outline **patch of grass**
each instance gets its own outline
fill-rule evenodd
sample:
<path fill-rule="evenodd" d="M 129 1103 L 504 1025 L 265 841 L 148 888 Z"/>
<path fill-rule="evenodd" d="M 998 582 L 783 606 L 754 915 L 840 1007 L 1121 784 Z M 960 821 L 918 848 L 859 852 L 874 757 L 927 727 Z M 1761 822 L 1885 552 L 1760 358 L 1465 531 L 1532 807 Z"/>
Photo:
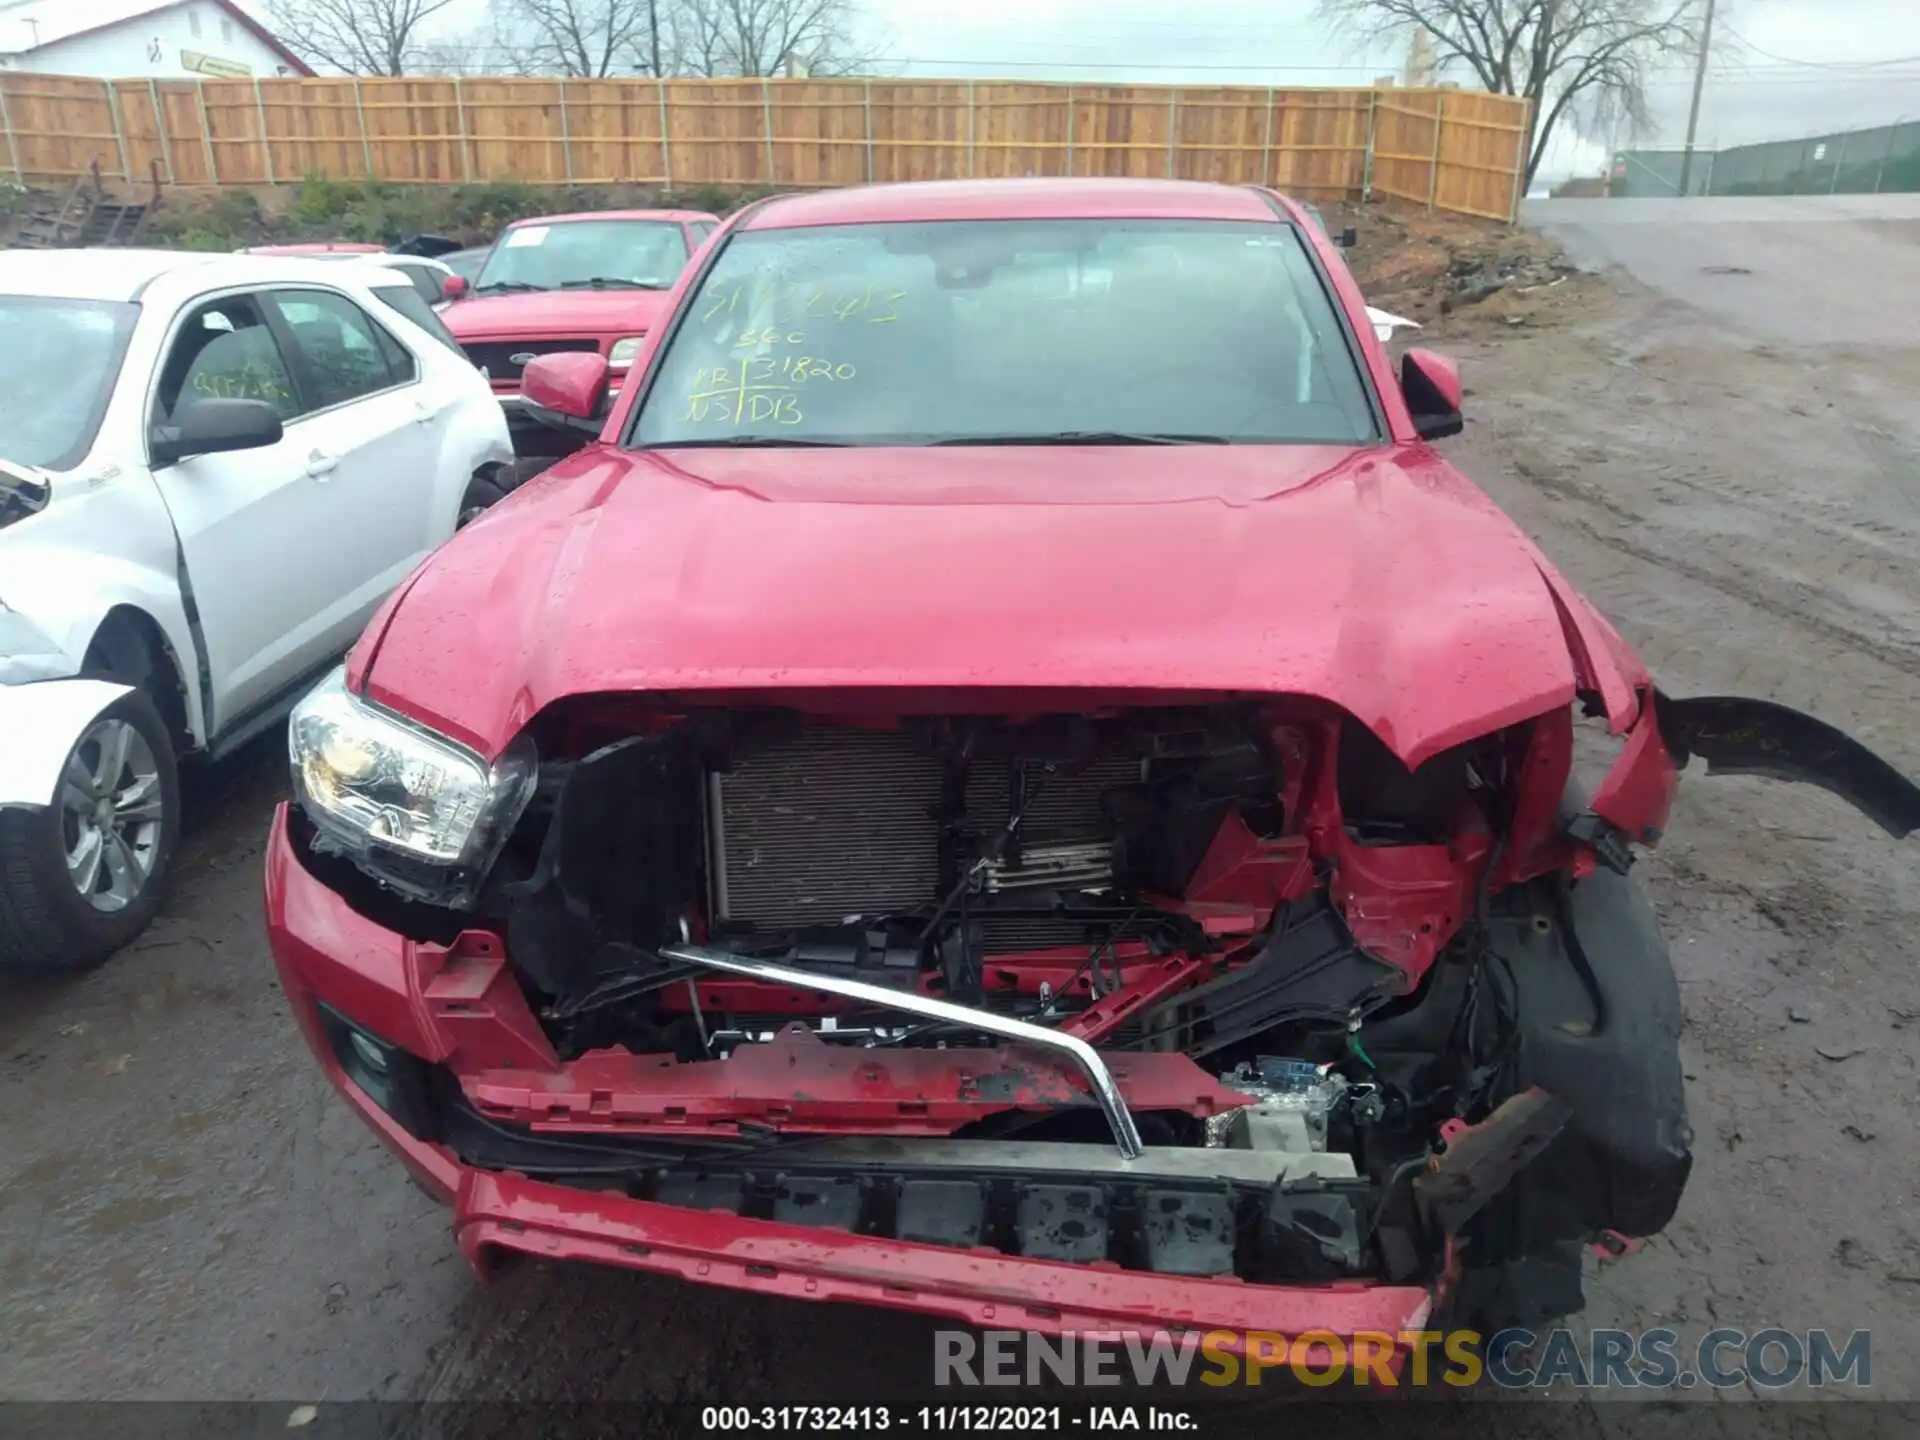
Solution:
<path fill-rule="evenodd" d="M 609 209 L 666 207 L 704 210 L 723 215 L 774 191 L 768 187 L 693 186 L 669 193 L 638 185 L 554 186 L 507 179 L 444 187 L 400 185 L 380 180 L 342 180 L 310 175 L 291 192 L 271 192 L 274 204 L 263 203 L 260 192 L 234 187 L 197 202 L 173 199 L 155 215 L 148 232 L 153 243 L 181 248 L 231 250 L 261 244 L 329 240 L 390 245 L 418 234 L 441 234 L 464 244 L 487 243 L 507 224 L 536 215 Z"/>

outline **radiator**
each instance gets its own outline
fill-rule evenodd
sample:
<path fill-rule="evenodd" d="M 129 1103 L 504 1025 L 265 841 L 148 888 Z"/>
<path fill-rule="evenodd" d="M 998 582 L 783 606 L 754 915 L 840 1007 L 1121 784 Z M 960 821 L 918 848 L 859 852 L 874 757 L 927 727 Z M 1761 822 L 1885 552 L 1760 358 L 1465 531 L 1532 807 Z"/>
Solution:
<path fill-rule="evenodd" d="M 930 906 L 939 900 L 938 810 L 944 763 L 902 732 L 824 726 L 805 729 L 795 738 L 745 757 L 731 770 L 708 777 L 712 905 L 717 918 L 769 930 L 836 924 L 847 917 Z M 1077 773 L 1050 776 L 1022 816 L 1021 838 L 1031 844 L 1107 841 L 1111 830 L 1100 805 L 1103 791 L 1139 778 L 1139 759 L 1114 754 Z M 1009 764 L 986 759 L 970 769 L 966 791 L 969 826 L 985 834 L 1004 825 L 1008 811 Z M 1103 877 L 1089 855 L 1075 855 L 1069 874 L 1092 889 Z M 992 888 L 1006 888 L 1005 876 L 995 875 Z"/>

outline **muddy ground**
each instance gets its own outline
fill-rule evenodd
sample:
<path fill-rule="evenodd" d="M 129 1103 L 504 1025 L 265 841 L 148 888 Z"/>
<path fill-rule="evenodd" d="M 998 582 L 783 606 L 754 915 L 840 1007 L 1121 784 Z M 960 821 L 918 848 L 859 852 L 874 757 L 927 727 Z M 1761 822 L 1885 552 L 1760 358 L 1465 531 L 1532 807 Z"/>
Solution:
<path fill-rule="evenodd" d="M 761 1301 L 634 1275 L 525 1265 L 477 1290 L 451 1244 L 444 1214 L 414 1190 L 323 1086 L 287 1021 L 263 948 L 257 891 L 263 824 L 284 783 L 279 741 L 269 739 L 196 784 L 177 898 L 146 938 L 106 968 L 70 983 L 0 990 L 0 1398 L 357 1399 L 777 1397 L 790 1379 L 831 1375 L 849 1395 L 916 1385 L 928 1370 L 930 1323 L 898 1316 Z M 1687 292 L 1687 284 L 1768 283 L 1764 274 L 1684 276 L 1658 292 L 1621 274 L 1451 307 L 1436 271 L 1379 291 L 1383 304 L 1428 295 L 1429 342 L 1464 361 L 1471 425 L 1446 447 L 1616 621 L 1672 693 L 1755 693 L 1812 709 L 1920 769 L 1920 354 L 1911 343 L 1852 344 L 1758 332 Z M 1684 992 L 1698 1168 L 1678 1221 L 1643 1254 L 1594 1277 L 1588 1321 L 1631 1325 L 1872 1328 L 1877 1393 L 1920 1398 L 1920 1072 L 1920 843 L 1894 844 L 1826 795 L 1757 781 L 1688 775 L 1666 845 L 1641 867 L 1670 933 Z M 1886 293 L 1886 275 L 1856 275 L 1910 315 L 1920 312 L 1920 286 Z"/>

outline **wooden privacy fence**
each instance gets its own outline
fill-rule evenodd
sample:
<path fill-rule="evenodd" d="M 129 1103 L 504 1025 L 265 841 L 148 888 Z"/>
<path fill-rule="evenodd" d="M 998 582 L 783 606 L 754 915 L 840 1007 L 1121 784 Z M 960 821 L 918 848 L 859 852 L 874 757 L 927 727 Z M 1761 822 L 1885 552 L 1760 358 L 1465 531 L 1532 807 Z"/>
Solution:
<path fill-rule="evenodd" d="M 317 176 L 444 184 L 509 178 L 533 183 L 812 186 L 975 176 L 1064 175 L 1163 176 L 1270 185 L 1312 200 L 1386 194 L 1457 212 L 1511 221 L 1520 195 L 1529 119 L 1525 100 L 1453 89 L 1204 87 L 869 79 L 419 79 L 109 80 L 15 73 L 0 75 L 0 125 L 6 130 L 6 162 L 21 183 L 78 177 L 97 156 L 105 174 L 144 178 L 154 160 L 169 183 L 200 186 L 276 184 Z"/>

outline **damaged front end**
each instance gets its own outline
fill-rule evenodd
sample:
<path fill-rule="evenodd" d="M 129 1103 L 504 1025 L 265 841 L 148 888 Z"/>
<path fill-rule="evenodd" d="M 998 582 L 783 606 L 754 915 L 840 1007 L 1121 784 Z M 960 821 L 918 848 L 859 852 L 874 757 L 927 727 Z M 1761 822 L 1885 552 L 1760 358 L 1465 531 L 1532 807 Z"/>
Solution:
<path fill-rule="evenodd" d="M 587 696 L 549 707 L 522 737 L 538 768 L 514 760 L 437 795 L 482 838 L 450 842 L 430 806 L 400 814 L 401 774 L 307 713 L 294 719 L 299 809 L 283 817 L 269 870 L 269 920 L 283 975 L 322 1058 L 426 1179 L 461 1195 L 465 1241 L 658 1267 L 731 1284 L 661 1238 L 689 1210 L 767 1243 L 805 1233 L 1014 1267 L 1036 1328 L 1068 1325 L 1077 1271 L 1219 1284 L 1183 1293 L 1182 1314 L 1273 1316 L 1279 1287 L 1343 1285 L 1440 1298 L 1482 1324 L 1535 1321 L 1579 1308 L 1581 1250 L 1606 1235 L 1651 1235 L 1672 1216 L 1691 1164 L 1677 1048 L 1678 990 L 1650 907 L 1581 835 L 1581 821 L 1636 838 L 1662 824 L 1674 774 L 1649 713 L 1627 741 L 1634 775 L 1568 811 L 1571 715 L 1548 714 L 1445 751 L 1410 771 L 1370 730 L 1325 702 L 1054 693 L 977 699 L 856 692 L 807 696 Z M 533 1239 L 490 1207 L 523 1182 L 652 1219 L 654 1239 Z M 835 1285 L 792 1291 L 990 1316 L 922 1296 L 928 1273 L 865 1290 L 838 1270 Z M 1142 1325 L 1164 1298 L 1101 1316 Z M 387 821 L 341 823 L 353 806 Z"/>

